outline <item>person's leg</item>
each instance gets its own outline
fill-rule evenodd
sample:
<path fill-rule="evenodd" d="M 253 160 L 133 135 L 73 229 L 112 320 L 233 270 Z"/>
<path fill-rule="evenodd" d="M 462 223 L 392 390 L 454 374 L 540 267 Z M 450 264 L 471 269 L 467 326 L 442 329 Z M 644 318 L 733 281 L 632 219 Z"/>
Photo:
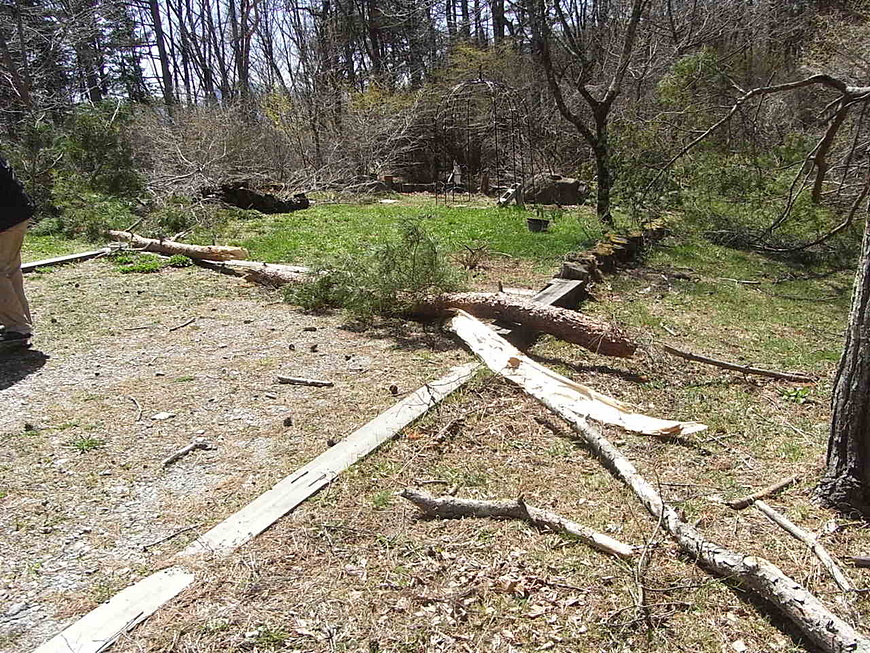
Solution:
<path fill-rule="evenodd" d="M 21 272 L 21 249 L 29 221 L 25 221 L 0 233 L 0 323 L 5 327 L 7 332 L 14 332 L 28 334 L 32 333 L 32 320 L 23 287 L 23 276 Z"/>

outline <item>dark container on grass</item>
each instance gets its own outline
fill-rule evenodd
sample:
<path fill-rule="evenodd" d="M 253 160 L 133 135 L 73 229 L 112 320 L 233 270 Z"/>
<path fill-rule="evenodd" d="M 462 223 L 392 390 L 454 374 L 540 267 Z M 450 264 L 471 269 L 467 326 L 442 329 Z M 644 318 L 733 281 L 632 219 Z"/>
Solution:
<path fill-rule="evenodd" d="M 549 222 L 551 222 L 547 219 L 537 218 L 527 218 L 527 224 L 529 231 L 534 232 L 543 232 L 548 230 Z"/>

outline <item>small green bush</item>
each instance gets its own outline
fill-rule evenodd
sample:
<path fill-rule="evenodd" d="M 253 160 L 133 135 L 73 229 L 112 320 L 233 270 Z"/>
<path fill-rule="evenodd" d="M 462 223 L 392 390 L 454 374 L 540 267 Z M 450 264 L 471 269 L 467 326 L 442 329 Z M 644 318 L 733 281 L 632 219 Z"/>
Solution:
<path fill-rule="evenodd" d="M 167 260 L 161 258 L 153 254 L 139 254 L 133 262 L 129 264 L 120 265 L 119 270 L 122 274 L 137 273 L 153 273 L 158 272 L 167 265 Z"/>
<path fill-rule="evenodd" d="M 171 256 L 166 262 L 166 266 L 176 268 L 180 268 L 189 267 L 193 265 L 193 260 L 185 255 L 177 254 Z"/>
<path fill-rule="evenodd" d="M 312 282 L 287 289 L 286 300 L 310 310 L 319 310 L 330 307 L 343 307 L 355 318 L 366 321 L 377 315 L 389 317 L 404 314 L 423 296 L 458 290 L 461 286 L 462 277 L 439 250 L 436 243 L 423 227 L 424 218 L 403 223 L 396 234 L 357 256 L 345 255 L 319 267 L 319 273 Z"/>

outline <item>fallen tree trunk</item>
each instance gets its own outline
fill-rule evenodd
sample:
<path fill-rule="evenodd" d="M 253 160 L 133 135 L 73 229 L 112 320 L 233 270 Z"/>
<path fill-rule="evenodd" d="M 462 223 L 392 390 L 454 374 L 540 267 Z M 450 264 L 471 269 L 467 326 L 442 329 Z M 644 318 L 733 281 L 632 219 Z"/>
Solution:
<path fill-rule="evenodd" d="M 752 589 L 782 612 L 809 639 L 826 652 L 858 651 L 870 653 L 870 640 L 834 614 L 809 591 L 767 560 L 752 556 L 745 556 L 708 541 L 697 529 L 683 520 L 675 509 L 665 503 L 655 488 L 640 475 L 632 463 L 603 436 L 602 432 L 577 413 L 571 401 L 561 393 L 553 393 L 550 388 L 514 378 L 526 391 L 565 420 L 613 475 L 629 487 L 648 511 L 675 540 L 688 557 L 716 575 L 738 582 Z M 463 318 L 460 314 L 451 322 L 461 329 Z M 508 378 L 509 366 L 498 372 Z"/>
<path fill-rule="evenodd" d="M 555 513 L 530 506 L 519 500 L 497 501 L 488 501 L 458 498 L 451 496 L 435 497 L 425 492 L 411 488 L 407 488 L 399 494 L 418 507 L 425 515 L 442 518 L 455 518 L 464 517 L 518 519 L 526 521 L 537 527 L 573 536 L 588 545 L 606 553 L 622 558 L 632 558 L 636 552 L 634 547 L 614 539 Z"/>
<path fill-rule="evenodd" d="M 233 259 L 242 259 L 247 257 L 248 253 L 244 248 L 225 246 L 202 246 L 178 242 L 170 240 L 161 240 L 146 238 L 129 232 L 110 230 L 109 234 L 112 238 L 129 242 L 135 247 L 145 251 L 171 255 L 181 254 L 192 259 L 202 260 L 225 261 Z"/>
<path fill-rule="evenodd" d="M 479 293 L 448 293 L 418 303 L 415 313 L 431 317 L 441 316 L 453 310 L 461 310 L 483 319 L 492 319 L 518 323 L 533 330 L 547 333 L 572 344 L 576 344 L 602 355 L 626 358 L 632 357 L 638 345 L 616 327 L 578 312 L 543 305 L 529 300 L 497 294 Z"/>

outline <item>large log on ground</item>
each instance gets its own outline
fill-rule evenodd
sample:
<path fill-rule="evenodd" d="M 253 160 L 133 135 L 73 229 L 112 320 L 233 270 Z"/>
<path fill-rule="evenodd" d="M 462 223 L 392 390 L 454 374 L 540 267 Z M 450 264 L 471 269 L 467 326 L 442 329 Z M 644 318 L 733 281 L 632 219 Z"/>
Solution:
<path fill-rule="evenodd" d="M 112 230 L 108 232 L 112 238 L 129 242 L 135 247 L 145 251 L 170 255 L 180 254 L 193 259 L 203 260 L 224 261 L 235 259 L 245 259 L 249 254 L 244 248 L 227 246 L 200 246 L 168 240 L 161 240 L 146 238 L 129 232 Z"/>
<path fill-rule="evenodd" d="M 203 197 L 217 199 L 229 205 L 248 210 L 256 210 L 262 213 L 269 214 L 286 213 L 309 208 L 310 202 L 304 193 L 295 193 L 291 199 L 283 199 L 269 192 L 264 188 L 257 188 L 255 182 L 247 180 L 238 180 L 224 183 L 219 186 L 205 188 L 201 190 Z"/>
<path fill-rule="evenodd" d="M 574 311 L 544 305 L 524 299 L 500 294 L 478 293 L 451 293 L 440 295 L 419 303 L 416 313 L 429 316 L 441 316 L 452 310 L 462 310 L 478 318 L 501 320 L 517 323 L 536 331 L 550 334 L 567 342 L 579 345 L 599 354 L 617 357 L 630 358 L 639 346 L 617 327 Z"/>

